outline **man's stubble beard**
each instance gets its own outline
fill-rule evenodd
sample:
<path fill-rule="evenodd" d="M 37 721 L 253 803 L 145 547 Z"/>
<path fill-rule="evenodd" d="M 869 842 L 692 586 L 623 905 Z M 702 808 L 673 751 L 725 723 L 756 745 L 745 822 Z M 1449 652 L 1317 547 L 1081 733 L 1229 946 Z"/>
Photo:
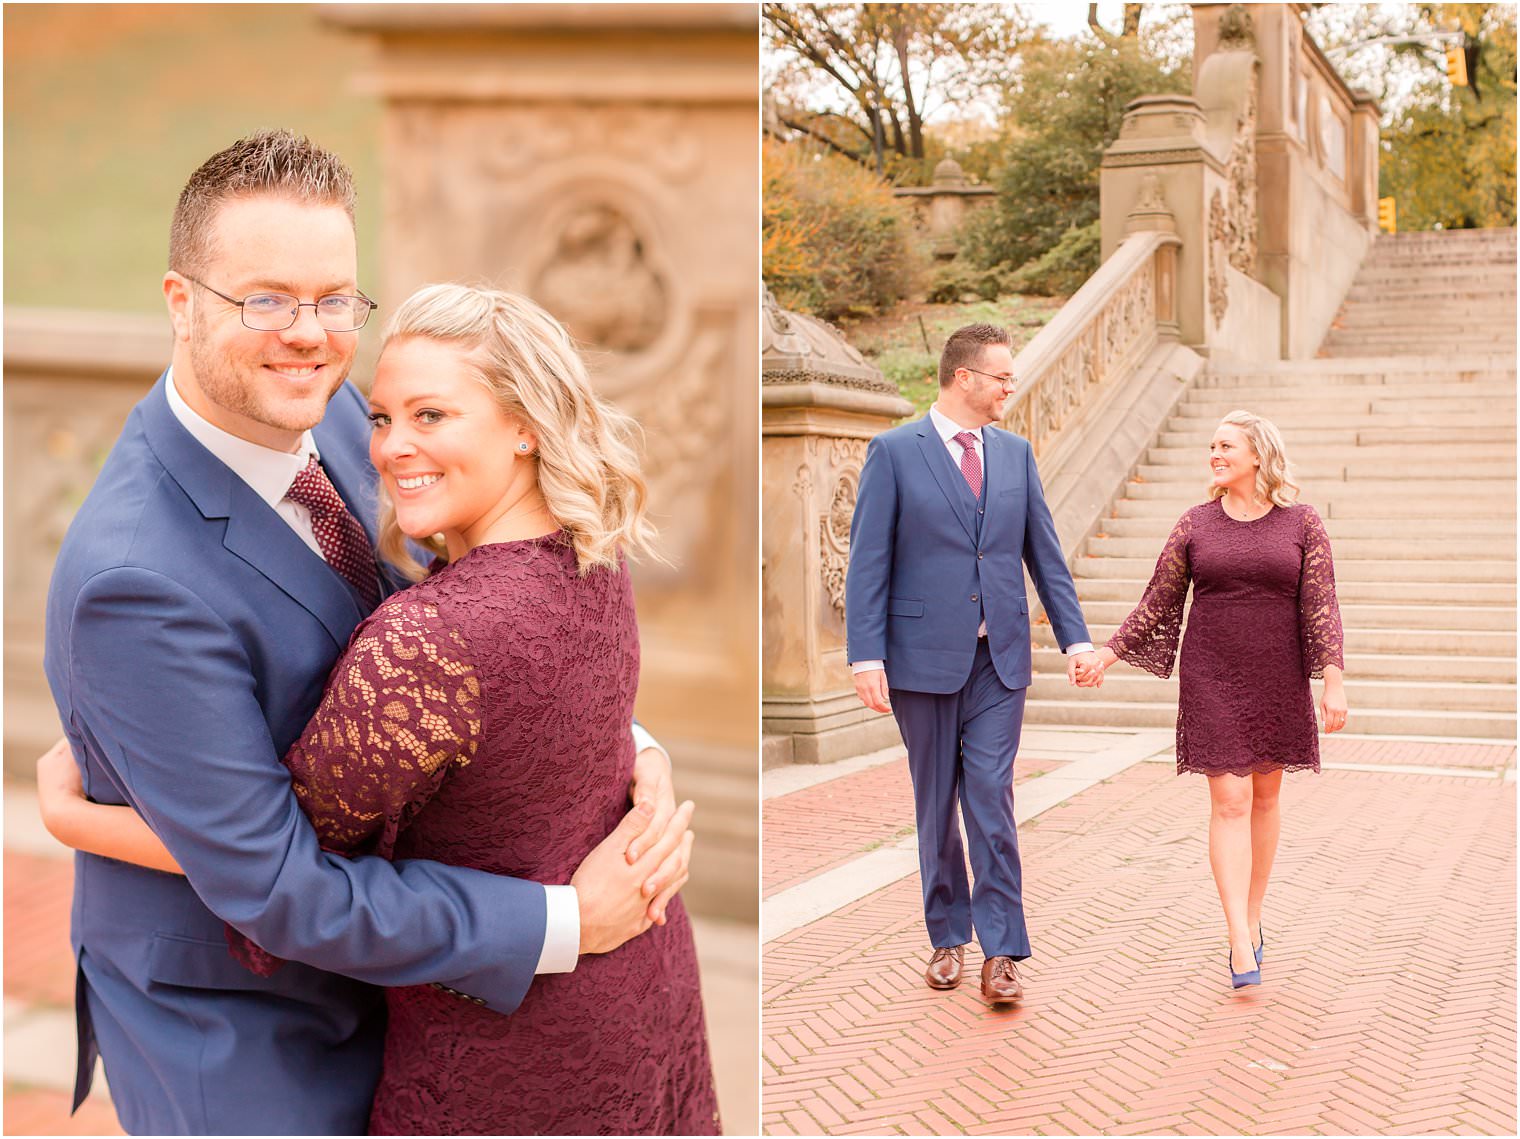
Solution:
<path fill-rule="evenodd" d="M 265 407 L 255 377 L 250 375 L 245 383 L 239 382 L 237 365 L 231 365 L 211 346 L 202 314 L 198 311 L 193 315 L 190 342 L 190 359 L 196 382 L 204 398 L 217 406 L 260 424 L 277 430 L 303 432 L 316 426 L 322 420 L 326 408 L 346 379 L 354 361 L 352 355 L 312 417 L 304 414 L 283 415 L 278 400 L 273 407 Z M 259 366 L 249 362 L 250 372 Z M 330 355 L 323 363 L 331 363 Z"/>

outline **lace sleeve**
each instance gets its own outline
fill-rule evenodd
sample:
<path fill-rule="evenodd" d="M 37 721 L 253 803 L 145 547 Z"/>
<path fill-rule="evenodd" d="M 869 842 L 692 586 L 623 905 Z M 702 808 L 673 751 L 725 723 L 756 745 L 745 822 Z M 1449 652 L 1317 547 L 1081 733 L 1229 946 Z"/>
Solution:
<path fill-rule="evenodd" d="M 470 763 L 481 735 L 483 713 L 479 680 L 460 633 L 442 626 L 436 606 L 400 597 L 385 603 L 357 634 L 336 665 L 316 714 L 283 759 L 291 773 L 294 792 L 325 850 L 348 855 L 372 854 L 390 858 L 401 830 L 434 795 L 452 767 Z M 234 956 L 255 972 L 268 976 L 282 963 L 228 925 L 228 942 Z"/>
<path fill-rule="evenodd" d="M 1188 549 L 1192 518 L 1191 510 L 1179 519 L 1168 538 L 1149 583 L 1139 603 L 1108 642 L 1107 647 L 1126 662 L 1163 678 L 1170 677 L 1178 649 L 1185 602 L 1191 577 Z"/>
<path fill-rule="evenodd" d="M 1335 589 L 1334 569 L 1329 538 L 1322 521 L 1312 507 L 1305 506 L 1303 558 L 1299 586 L 1299 616 L 1300 634 L 1306 671 L 1311 678 L 1322 678 L 1327 664 L 1344 669 L 1342 621 Z"/>

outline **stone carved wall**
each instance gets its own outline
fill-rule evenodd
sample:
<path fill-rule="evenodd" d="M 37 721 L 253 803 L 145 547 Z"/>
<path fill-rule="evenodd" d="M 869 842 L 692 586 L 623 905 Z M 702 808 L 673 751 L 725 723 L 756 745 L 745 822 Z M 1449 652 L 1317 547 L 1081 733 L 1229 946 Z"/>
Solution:
<path fill-rule="evenodd" d="M 701 143 L 712 134 L 711 114 L 656 108 L 462 106 L 429 103 L 397 106 L 392 116 L 399 150 L 387 213 L 392 218 L 436 217 L 434 226 L 392 225 L 396 251 L 387 255 L 387 295 L 398 299 L 426 280 L 475 279 L 526 292 L 562 319 L 588 352 L 599 389 L 639 420 L 647 435 L 646 470 L 661 519 L 663 547 L 673 561 L 687 564 L 710 537 L 709 520 L 699 501 L 713 489 L 704 468 L 738 410 L 742 325 L 737 302 L 744 292 L 738 281 L 729 282 L 730 305 L 704 300 L 700 272 L 678 263 L 693 252 L 686 222 L 704 212 L 700 199 L 715 175 L 713 155 Z"/>
<path fill-rule="evenodd" d="M 845 578 L 848 568 L 850 541 L 850 530 L 867 443 L 863 440 L 835 438 L 829 441 L 829 464 L 837 473 L 828 504 L 819 519 L 820 547 L 820 574 L 824 595 L 839 621 L 845 619 Z"/>
<path fill-rule="evenodd" d="M 1222 192 L 1216 188 L 1210 202 L 1208 217 L 1208 297 L 1210 311 L 1216 326 L 1222 323 L 1228 308 L 1228 284 L 1225 267 L 1229 262 L 1231 231 L 1229 216 L 1223 204 Z"/>
<path fill-rule="evenodd" d="M 714 836 L 686 894 L 692 907 L 752 919 L 757 865 L 754 812 L 758 669 L 756 655 L 758 410 L 756 398 L 759 177 L 753 83 L 758 60 L 753 11 L 738 5 L 362 5 L 326 6 L 327 19 L 375 40 L 374 69 L 361 82 L 382 100 L 384 194 L 382 305 L 389 310 L 425 282 L 456 279 L 525 293 L 561 319 L 582 348 L 597 392 L 639 421 L 650 509 L 666 564 L 634 566 L 642 652 L 638 713 L 674 752 L 678 791 L 684 773 Z"/>

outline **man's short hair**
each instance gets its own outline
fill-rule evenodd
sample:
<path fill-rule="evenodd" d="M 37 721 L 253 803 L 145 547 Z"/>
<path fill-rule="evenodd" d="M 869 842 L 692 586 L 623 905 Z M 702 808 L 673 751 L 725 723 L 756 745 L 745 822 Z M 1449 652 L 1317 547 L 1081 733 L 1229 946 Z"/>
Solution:
<path fill-rule="evenodd" d="M 939 384 L 942 389 L 952 384 L 955 371 L 960 368 L 969 366 L 976 361 L 985 347 L 991 345 L 1012 346 L 1011 335 L 1003 328 L 985 322 L 962 327 L 952 333 L 943 347 L 939 365 Z"/>
<path fill-rule="evenodd" d="M 259 195 L 283 196 L 303 202 L 342 206 L 353 221 L 356 195 L 350 170 L 338 157 L 290 130 L 264 130 L 246 136 L 210 158 L 193 173 L 180 195 L 170 227 L 169 269 L 186 275 L 201 272 L 211 255 L 211 222 L 222 205 L 229 201 Z"/>

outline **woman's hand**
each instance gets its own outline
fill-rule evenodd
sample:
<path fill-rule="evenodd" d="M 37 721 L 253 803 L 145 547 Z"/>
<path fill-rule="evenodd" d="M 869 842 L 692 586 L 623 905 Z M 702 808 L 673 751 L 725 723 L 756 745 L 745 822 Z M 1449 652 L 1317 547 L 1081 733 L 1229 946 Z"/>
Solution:
<path fill-rule="evenodd" d="M 37 760 L 36 769 L 39 812 L 45 827 L 53 837 L 68 845 L 64 823 L 69 810 L 86 801 L 80 770 L 73 757 L 71 746 L 66 738 L 61 737 L 52 747 Z"/>
<path fill-rule="evenodd" d="M 1340 730 L 1345 726 L 1348 714 L 1348 706 L 1344 690 L 1341 670 L 1332 666 L 1326 666 L 1325 677 L 1321 706 L 1321 712 L 1325 732 L 1330 733 Z"/>

